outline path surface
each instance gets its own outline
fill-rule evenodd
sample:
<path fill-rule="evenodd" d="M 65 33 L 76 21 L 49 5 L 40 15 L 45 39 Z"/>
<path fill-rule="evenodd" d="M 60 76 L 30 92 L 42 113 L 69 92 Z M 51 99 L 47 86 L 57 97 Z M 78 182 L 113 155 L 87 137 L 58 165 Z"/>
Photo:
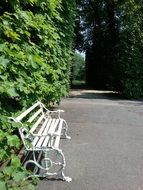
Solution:
<path fill-rule="evenodd" d="M 143 190 L 143 101 L 129 101 L 121 99 L 114 94 L 109 92 L 79 90 L 81 91 L 72 91 L 70 98 L 63 99 L 60 108 L 65 109 L 66 111 L 63 116 L 68 121 L 69 127 L 69 133 L 72 138 L 71 140 L 62 140 L 61 146 L 65 155 L 67 163 L 67 166 L 65 170 L 65 174 L 73 178 L 73 181 L 69 183 L 60 181 L 41 180 L 39 184 L 38 190 Z"/>

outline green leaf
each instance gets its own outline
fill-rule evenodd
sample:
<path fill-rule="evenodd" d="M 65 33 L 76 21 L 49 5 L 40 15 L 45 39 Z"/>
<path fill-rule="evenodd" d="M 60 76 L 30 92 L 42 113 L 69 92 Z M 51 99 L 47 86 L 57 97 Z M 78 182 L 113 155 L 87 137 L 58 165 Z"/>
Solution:
<path fill-rule="evenodd" d="M 10 190 L 19 190 L 19 187 L 14 187 Z"/>
<path fill-rule="evenodd" d="M 8 63 L 9 63 L 9 60 L 4 57 L 5 56 L 0 56 L 0 65 L 1 65 L 5 68 L 6 68 Z"/>
<path fill-rule="evenodd" d="M 18 168 L 21 164 L 20 160 L 17 156 L 13 155 L 12 157 L 11 164 L 14 168 Z"/>
<path fill-rule="evenodd" d="M 2 139 L 5 138 L 5 134 L 4 131 L 0 130 L 0 141 L 4 140 Z"/>
<path fill-rule="evenodd" d="M 28 57 L 29 61 L 30 65 L 31 64 L 34 69 L 37 69 L 38 67 L 38 66 L 34 60 L 32 55 L 29 55 L 29 59 Z"/>
<path fill-rule="evenodd" d="M 13 86 L 11 89 L 10 87 L 7 91 L 7 93 L 12 97 L 16 97 L 20 95 L 17 93 L 15 88 Z"/>
<path fill-rule="evenodd" d="M 20 140 L 19 139 L 16 135 L 11 135 L 13 136 L 8 135 L 7 138 L 8 145 L 11 147 L 14 147 L 19 148 L 20 144 Z"/>
<path fill-rule="evenodd" d="M 36 53 L 33 57 L 33 60 L 37 63 L 41 64 L 43 61 L 41 57 L 37 54 Z"/>
<path fill-rule="evenodd" d="M 14 41 L 16 40 L 20 40 L 20 38 L 19 34 L 18 34 L 11 29 L 12 28 L 6 27 L 4 32 L 6 36 L 10 38 Z"/>
<path fill-rule="evenodd" d="M 29 1 L 31 4 L 32 5 L 37 1 L 35 0 L 29 0 Z"/>
<path fill-rule="evenodd" d="M 3 190 L 7 190 L 6 185 L 7 184 L 3 181 L 0 181 L 0 189 Z"/>
<path fill-rule="evenodd" d="M 3 169 L 3 173 L 6 175 L 11 176 L 13 172 L 13 168 L 9 166 L 8 166 Z"/>
<path fill-rule="evenodd" d="M 20 123 L 10 122 L 12 126 L 12 127 L 17 129 L 21 127 L 23 125 Z"/>
<path fill-rule="evenodd" d="M 35 185 L 29 184 L 27 187 L 28 190 L 35 190 Z"/>
<path fill-rule="evenodd" d="M 16 182 L 21 181 L 23 181 L 26 176 L 26 174 L 27 173 L 23 172 L 17 171 L 19 172 L 14 173 L 13 178 Z"/>
<path fill-rule="evenodd" d="M 5 44 L 0 44 L 0 52 L 2 52 L 4 50 L 5 46 Z"/>
<path fill-rule="evenodd" d="M 8 157 L 8 156 L 7 152 L 3 149 L 1 149 L 0 152 L 0 160 L 3 161 L 7 159 Z"/>

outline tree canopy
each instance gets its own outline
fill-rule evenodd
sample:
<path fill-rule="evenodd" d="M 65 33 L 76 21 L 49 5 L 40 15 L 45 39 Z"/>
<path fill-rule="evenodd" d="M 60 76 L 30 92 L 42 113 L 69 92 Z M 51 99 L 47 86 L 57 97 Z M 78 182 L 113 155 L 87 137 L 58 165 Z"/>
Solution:
<path fill-rule="evenodd" d="M 76 48 L 80 50 L 82 43 L 82 47 L 86 52 L 86 81 L 88 85 L 98 88 L 104 88 L 109 87 L 112 89 L 122 92 L 125 96 L 135 98 L 141 97 L 143 94 L 143 54 L 142 50 L 143 44 L 143 6 L 142 2 L 134 0 L 120 1 L 122 0 L 78 0 L 78 15 L 76 27 L 79 29 L 77 37 L 79 36 L 77 41 Z"/>

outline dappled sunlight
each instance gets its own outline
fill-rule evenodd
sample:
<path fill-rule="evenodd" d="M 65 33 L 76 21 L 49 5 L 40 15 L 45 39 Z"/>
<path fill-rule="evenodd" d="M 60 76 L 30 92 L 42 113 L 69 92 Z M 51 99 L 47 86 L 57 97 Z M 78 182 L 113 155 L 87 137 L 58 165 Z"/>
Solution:
<path fill-rule="evenodd" d="M 94 90 L 88 90 L 85 89 L 81 90 L 71 90 L 69 94 L 69 97 L 74 98 L 85 98 L 92 99 L 101 98 L 110 97 L 114 98 L 112 97 L 117 98 L 119 95 L 119 93 L 114 91 L 110 91 Z"/>
<path fill-rule="evenodd" d="M 68 99 L 75 101 L 80 104 L 81 103 L 87 103 L 88 101 L 88 104 L 104 105 L 123 106 L 143 106 L 143 101 L 142 99 L 134 100 L 130 100 L 125 98 L 119 93 L 115 91 L 101 90 L 95 90 L 77 89 L 72 89 L 74 90 L 70 90 L 69 95 L 67 98 Z"/>

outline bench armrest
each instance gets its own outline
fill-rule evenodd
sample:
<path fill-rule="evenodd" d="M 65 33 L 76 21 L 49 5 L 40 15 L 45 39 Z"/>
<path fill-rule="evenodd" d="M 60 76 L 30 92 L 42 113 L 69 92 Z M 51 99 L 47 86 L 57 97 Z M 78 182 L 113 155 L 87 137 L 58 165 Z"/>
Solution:
<path fill-rule="evenodd" d="M 55 111 L 47 110 L 50 112 L 55 113 L 60 112 L 58 113 L 63 112 L 65 111 L 63 110 L 59 110 L 61 109 L 57 110 L 53 110 Z"/>
<path fill-rule="evenodd" d="M 57 117 L 60 118 L 60 114 L 63 112 L 65 111 L 63 110 L 59 110 L 61 109 L 56 110 L 53 110 L 53 111 L 46 108 L 44 104 L 42 103 L 40 103 L 41 107 L 44 108 L 45 112 L 46 110 L 45 115 L 47 115 L 49 117 L 53 116 L 51 115 L 53 114 L 57 114 Z"/>
<path fill-rule="evenodd" d="M 37 137 L 44 137 L 48 136 L 52 137 L 55 136 L 59 136 L 59 134 L 55 133 L 48 133 L 44 135 L 40 135 L 32 133 L 31 134 L 32 136 Z"/>
<path fill-rule="evenodd" d="M 58 118 L 61 118 L 61 113 L 65 112 L 63 111 L 65 110 L 56 110 L 52 111 L 50 110 L 46 110 L 46 116 L 47 114 L 50 118 L 53 114 L 57 114 Z"/>

